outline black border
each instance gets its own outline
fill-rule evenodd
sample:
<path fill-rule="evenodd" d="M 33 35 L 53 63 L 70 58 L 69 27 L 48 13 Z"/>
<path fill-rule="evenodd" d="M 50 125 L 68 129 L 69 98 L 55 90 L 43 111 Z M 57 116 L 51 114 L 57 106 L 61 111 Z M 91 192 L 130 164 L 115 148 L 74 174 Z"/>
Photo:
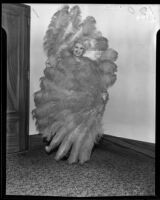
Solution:
<path fill-rule="evenodd" d="M 7 66 L 7 58 L 6 60 L 7 54 L 7 49 L 6 45 L 7 41 L 5 30 L 2 29 L 1 28 L 1 39 L 3 39 L 2 42 L 4 46 L 1 45 L 1 57 L 2 55 L 1 64 L 1 86 L 3 85 L 3 87 L 1 87 L 1 161 L 1 187 L 2 185 L 0 193 L 4 196 L 6 188 L 4 182 L 5 184 L 6 176 L 6 143 L 6 91 L 7 85 L 6 83 L 7 71 L 6 67 L 2 67 L 3 66 Z M 3 33 L 2 31 L 3 30 Z"/>

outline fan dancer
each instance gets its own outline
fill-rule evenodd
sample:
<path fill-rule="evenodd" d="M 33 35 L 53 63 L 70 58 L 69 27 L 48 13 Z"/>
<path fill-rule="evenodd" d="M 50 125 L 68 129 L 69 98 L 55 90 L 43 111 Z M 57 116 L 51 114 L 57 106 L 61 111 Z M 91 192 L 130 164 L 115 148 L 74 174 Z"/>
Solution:
<path fill-rule="evenodd" d="M 57 161 L 67 156 L 69 164 L 78 162 L 82 164 L 90 159 L 94 145 L 101 137 L 103 133 L 102 120 L 108 98 L 108 88 L 114 84 L 116 80 L 117 65 L 115 64 L 118 54 L 116 51 L 108 47 L 108 39 L 102 36 L 102 33 L 96 29 L 96 21 L 93 17 L 89 16 L 85 20 L 81 21 L 80 9 L 78 6 L 74 6 L 69 11 L 69 6 L 65 6 L 54 14 L 50 23 L 44 39 L 44 49 L 47 55 L 46 67 L 44 71 L 44 76 L 40 78 L 40 90 L 34 93 L 35 108 L 32 112 L 33 116 L 36 120 L 36 125 L 37 129 L 47 143 L 44 150 L 49 153 L 56 149 L 57 149 L 55 158 Z M 96 56 L 88 56 L 90 52 Z"/>

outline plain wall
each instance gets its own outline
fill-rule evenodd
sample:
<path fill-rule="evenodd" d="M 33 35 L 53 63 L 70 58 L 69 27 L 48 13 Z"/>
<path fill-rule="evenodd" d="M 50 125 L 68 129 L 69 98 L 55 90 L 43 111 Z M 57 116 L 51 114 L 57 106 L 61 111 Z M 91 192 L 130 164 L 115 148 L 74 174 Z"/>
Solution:
<path fill-rule="evenodd" d="M 97 27 L 109 41 L 109 46 L 117 51 L 119 55 L 117 62 L 118 67 L 117 80 L 115 84 L 109 89 L 109 93 L 110 97 L 106 109 L 103 122 L 104 126 L 104 133 L 110 135 L 143 141 L 151 142 L 155 143 L 155 80 L 156 58 L 156 33 L 160 26 L 159 14 L 160 10 L 158 5 L 96 5 L 79 4 L 82 12 L 82 19 L 89 15 L 94 16 L 97 22 Z M 52 15 L 63 5 L 59 4 L 26 4 L 31 6 L 31 33 L 30 56 L 30 134 L 36 134 L 38 133 L 35 128 L 35 121 L 32 119 L 31 112 L 34 108 L 33 93 L 40 89 L 39 84 L 40 84 L 39 79 L 43 75 L 43 71 L 45 68 L 46 57 L 43 51 L 43 38 L 50 22 Z M 72 6 L 75 4 L 68 4 Z"/>

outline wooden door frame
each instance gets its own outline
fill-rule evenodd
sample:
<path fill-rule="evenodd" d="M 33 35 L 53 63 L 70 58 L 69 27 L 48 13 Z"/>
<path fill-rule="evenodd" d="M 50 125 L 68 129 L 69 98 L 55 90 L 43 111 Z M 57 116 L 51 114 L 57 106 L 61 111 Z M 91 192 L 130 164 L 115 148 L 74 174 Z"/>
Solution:
<path fill-rule="evenodd" d="M 20 147 L 20 151 L 24 151 L 29 149 L 29 108 L 30 88 L 30 6 L 21 4 L 20 5 L 25 8 L 25 16 L 22 16 L 28 18 L 25 20 L 23 20 L 27 23 L 24 25 L 24 29 L 23 31 L 27 33 L 26 36 L 26 40 L 24 42 L 24 49 L 25 53 L 24 57 L 25 69 L 25 74 L 27 77 L 25 83 L 24 88 L 26 88 L 26 97 L 27 97 L 25 101 L 25 117 L 26 121 L 25 125 L 25 129 L 24 133 L 20 133 L 20 138 L 19 136 L 20 144 L 19 142 Z M 23 109 L 24 109 L 22 104 L 21 107 Z M 22 79 L 22 76 L 21 77 Z"/>
<path fill-rule="evenodd" d="M 23 81 L 24 84 L 22 85 L 22 91 L 20 88 L 19 93 L 20 93 L 19 98 L 23 98 L 22 97 L 24 91 L 23 90 L 25 90 L 25 96 L 22 101 L 20 101 L 19 109 L 20 111 L 20 115 L 21 117 L 21 113 L 25 118 L 24 126 L 24 130 L 22 130 L 22 126 L 19 126 L 19 152 L 25 151 L 29 149 L 29 108 L 30 80 L 30 6 L 19 3 L 19 4 L 10 3 L 8 4 L 3 3 L 2 6 L 2 11 L 14 14 L 17 14 L 17 7 L 21 7 L 23 9 L 18 11 L 21 15 L 22 19 L 22 35 L 21 33 L 22 41 L 22 48 L 23 52 L 20 52 L 23 54 L 21 54 L 23 58 L 22 62 L 24 69 L 24 71 L 20 70 L 20 85 Z M 7 32 L 2 23 L 2 27 L 5 31 L 7 35 Z M 25 39 L 23 39 L 23 38 L 25 34 Z M 7 120 L 6 118 L 6 122 L 7 124 Z"/>

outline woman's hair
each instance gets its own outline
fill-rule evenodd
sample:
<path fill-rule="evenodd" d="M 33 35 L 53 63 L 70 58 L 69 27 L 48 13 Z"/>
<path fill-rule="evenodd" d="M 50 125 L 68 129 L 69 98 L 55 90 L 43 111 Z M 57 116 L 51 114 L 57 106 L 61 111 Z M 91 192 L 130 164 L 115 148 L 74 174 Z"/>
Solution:
<path fill-rule="evenodd" d="M 84 50 L 82 54 L 82 55 L 86 52 L 87 48 L 88 48 L 86 42 L 87 44 L 87 40 L 80 39 L 76 39 L 76 41 L 75 39 L 71 46 L 71 48 L 70 48 L 72 53 L 73 53 L 73 49 L 77 43 L 82 44 L 84 48 Z"/>

